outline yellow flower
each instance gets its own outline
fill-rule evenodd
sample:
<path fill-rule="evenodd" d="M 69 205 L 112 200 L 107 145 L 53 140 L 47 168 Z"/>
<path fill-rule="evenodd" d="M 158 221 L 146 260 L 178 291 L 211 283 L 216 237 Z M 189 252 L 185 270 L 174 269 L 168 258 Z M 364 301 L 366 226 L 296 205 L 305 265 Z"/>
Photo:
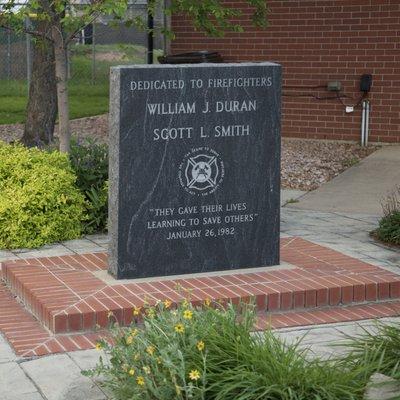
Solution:
<path fill-rule="evenodd" d="M 206 298 L 204 302 L 204 303 L 208 308 L 211 304 L 211 300 L 208 298 Z"/>
<path fill-rule="evenodd" d="M 205 345 L 203 341 L 201 340 L 197 342 L 197 348 L 200 352 L 201 351 L 204 349 Z"/>
<path fill-rule="evenodd" d="M 155 347 L 151 345 L 146 348 L 146 352 L 150 355 L 153 355 L 155 350 Z"/>
<path fill-rule="evenodd" d="M 180 290 L 181 292 L 182 288 L 181 284 L 177 283 L 174 288 L 175 290 L 179 292 Z"/>
<path fill-rule="evenodd" d="M 142 376 L 138 376 L 136 380 L 137 384 L 141 386 L 143 386 L 145 383 L 145 381 L 143 377 Z"/>
<path fill-rule="evenodd" d="M 149 318 L 153 318 L 155 316 L 155 312 L 154 308 L 150 308 L 146 310 L 146 312 Z"/>
<path fill-rule="evenodd" d="M 195 381 L 199 379 L 200 377 L 200 372 L 197 370 L 191 370 L 189 374 L 189 377 L 190 379 Z"/>
<path fill-rule="evenodd" d="M 191 320 L 193 316 L 193 312 L 190 310 L 185 310 L 183 314 L 183 318 L 189 320 Z"/>
<path fill-rule="evenodd" d="M 178 396 L 181 395 L 181 389 L 176 383 L 175 385 L 175 389 Z"/>
<path fill-rule="evenodd" d="M 133 340 L 133 335 L 132 337 L 131 335 L 127 337 L 126 340 L 126 344 L 128 345 L 132 344 Z"/>
<path fill-rule="evenodd" d="M 140 355 L 141 354 L 137 353 L 134 355 L 134 360 L 136 361 L 140 359 Z"/>
<path fill-rule="evenodd" d="M 179 333 L 183 333 L 185 329 L 183 324 L 177 324 L 174 329 L 175 329 L 175 332 Z"/>
<path fill-rule="evenodd" d="M 130 335 L 134 337 L 137 336 L 138 332 L 138 329 L 134 328 L 136 329 L 132 329 L 130 333 Z"/>
<path fill-rule="evenodd" d="M 103 349 L 103 345 L 101 343 L 97 342 L 95 347 L 97 351 L 98 350 L 99 351 Z"/>
<path fill-rule="evenodd" d="M 162 362 L 162 361 L 161 357 L 157 357 L 157 364 L 161 364 Z"/>
<path fill-rule="evenodd" d="M 163 303 L 166 309 L 171 308 L 169 307 L 173 304 L 172 303 L 170 300 L 166 299 Z"/>
<path fill-rule="evenodd" d="M 134 306 L 133 311 L 133 315 L 136 316 L 140 315 L 141 311 L 141 307 L 138 307 Z"/>
<path fill-rule="evenodd" d="M 135 370 L 131 368 L 128 373 L 130 374 L 128 375 L 134 376 L 135 374 Z"/>
<path fill-rule="evenodd" d="M 189 306 L 189 303 L 186 298 L 182 303 L 182 305 L 185 309 L 186 308 Z"/>
<path fill-rule="evenodd" d="M 144 366 L 143 369 L 146 374 L 150 374 L 151 370 L 150 371 L 150 367 L 146 366 Z"/>

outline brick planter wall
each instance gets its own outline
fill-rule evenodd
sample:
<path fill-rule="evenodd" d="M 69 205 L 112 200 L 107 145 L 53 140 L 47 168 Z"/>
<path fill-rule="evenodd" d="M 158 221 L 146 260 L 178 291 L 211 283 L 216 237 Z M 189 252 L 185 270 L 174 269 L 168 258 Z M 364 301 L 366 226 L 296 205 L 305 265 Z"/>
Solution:
<path fill-rule="evenodd" d="M 360 140 L 361 106 L 357 107 L 352 114 L 345 114 L 345 106 L 336 99 L 319 100 L 309 97 L 296 97 L 303 94 L 323 97 L 335 95 L 323 88 L 289 88 L 288 86 L 311 86 L 325 85 L 329 81 L 339 80 L 342 84 L 342 92 L 355 99 L 343 98 L 345 105 L 354 105 L 360 96 L 359 81 L 361 74 L 373 74 L 373 86 L 369 97 L 371 102 L 370 141 L 400 143 L 400 0 L 288 0 L 278 1 L 272 0 L 267 2 L 270 8 L 269 27 L 264 30 L 259 30 L 251 26 L 251 9 L 242 1 L 229 1 L 244 12 L 240 22 L 247 27 L 245 33 L 229 33 L 223 38 L 209 38 L 193 30 L 189 20 L 181 16 L 173 16 L 172 26 L 177 36 L 171 47 L 173 53 L 204 49 L 220 51 L 226 61 L 270 60 L 282 64 L 284 76 L 283 119 L 283 135 L 304 138 Z"/>

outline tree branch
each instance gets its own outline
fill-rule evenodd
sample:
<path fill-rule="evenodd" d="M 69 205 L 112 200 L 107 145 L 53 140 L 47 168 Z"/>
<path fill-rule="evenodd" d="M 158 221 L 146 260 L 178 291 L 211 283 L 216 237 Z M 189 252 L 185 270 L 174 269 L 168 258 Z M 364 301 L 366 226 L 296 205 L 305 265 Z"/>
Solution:
<path fill-rule="evenodd" d="M 53 39 L 44 32 L 39 31 L 26 28 L 22 28 L 22 30 L 21 31 L 26 34 L 29 34 L 33 36 L 39 37 L 42 39 L 49 40 L 47 41 L 53 42 Z M 9 31 L 13 32 L 17 32 L 17 30 L 16 29 L 4 24 L 0 22 L 0 27 Z"/>
<path fill-rule="evenodd" d="M 96 12 L 96 15 L 94 15 L 95 13 L 95 11 L 92 12 L 87 15 L 91 17 L 92 17 L 89 21 L 77 28 L 75 31 L 68 35 L 67 39 L 66 37 L 66 42 L 67 44 L 71 42 L 76 36 L 79 32 L 87 26 L 91 24 L 99 17 L 100 13 Z"/>

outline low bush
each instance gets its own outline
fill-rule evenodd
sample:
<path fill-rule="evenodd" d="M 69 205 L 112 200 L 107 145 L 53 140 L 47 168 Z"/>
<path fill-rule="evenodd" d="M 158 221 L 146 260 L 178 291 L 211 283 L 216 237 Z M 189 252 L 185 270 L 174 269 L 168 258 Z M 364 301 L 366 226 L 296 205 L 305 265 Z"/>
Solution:
<path fill-rule="evenodd" d="M 380 220 L 378 229 L 375 232 L 377 238 L 385 242 L 397 245 L 400 245 L 400 210 L 385 216 Z"/>
<path fill-rule="evenodd" d="M 379 226 L 373 233 L 378 239 L 391 244 L 400 245 L 400 185 L 395 191 L 390 194 L 382 205 L 384 213 L 383 218 L 379 222 Z"/>
<path fill-rule="evenodd" d="M 107 360 L 101 359 L 96 369 L 84 373 L 90 376 L 101 376 L 100 383 L 109 389 L 116 400 L 137 399 L 145 400 L 196 399 L 219 400 L 340 400 L 361 399 L 368 376 L 362 368 L 356 367 L 350 369 L 340 361 L 324 361 L 307 357 L 307 352 L 294 345 L 284 343 L 270 331 L 258 335 L 251 333 L 256 315 L 253 307 L 241 305 L 243 310 L 238 319 L 235 308 L 230 306 L 225 309 L 220 306 L 194 308 L 186 301 L 176 309 L 170 309 L 170 302 L 166 301 L 156 306 L 134 311 L 136 315 L 143 311 L 143 323 L 139 326 L 136 320 L 127 330 L 114 325 L 112 345 L 105 341 L 100 342 L 97 347 L 106 351 Z"/>
<path fill-rule="evenodd" d="M 82 221 L 84 217 L 85 205 L 84 198 L 75 185 L 76 178 L 72 170 L 67 156 L 56 152 L 45 152 L 34 148 L 30 149 L 26 148 L 21 145 L 11 145 L 0 142 L 0 248 L 17 248 L 22 247 L 31 248 L 58 241 L 78 238 L 82 232 Z"/>
<path fill-rule="evenodd" d="M 108 147 L 104 144 L 98 143 L 91 139 L 87 139 L 82 141 L 77 140 L 73 140 L 71 144 L 70 160 L 73 168 L 77 176 L 77 185 L 84 195 L 87 202 L 87 206 L 86 211 L 87 217 L 84 223 L 84 233 L 88 234 L 98 232 L 105 231 L 107 223 L 108 209 L 108 187 L 107 183 L 108 175 Z"/>

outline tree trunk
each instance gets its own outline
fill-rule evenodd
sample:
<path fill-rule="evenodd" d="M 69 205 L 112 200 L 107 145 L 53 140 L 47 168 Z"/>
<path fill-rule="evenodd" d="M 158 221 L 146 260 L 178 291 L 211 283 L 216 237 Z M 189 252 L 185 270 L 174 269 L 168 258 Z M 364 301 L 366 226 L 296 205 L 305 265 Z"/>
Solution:
<path fill-rule="evenodd" d="M 55 67 L 57 86 L 57 102 L 58 106 L 59 128 L 60 151 L 62 152 L 69 153 L 70 149 L 70 138 L 71 136 L 69 120 L 69 109 L 68 92 L 67 81 L 68 77 L 67 56 L 67 50 L 61 25 L 53 26 L 52 32 L 52 36 L 54 43 L 55 63 Z"/>
<path fill-rule="evenodd" d="M 40 147 L 50 144 L 53 140 L 54 129 L 57 112 L 57 97 L 54 58 L 54 49 L 52 43 L 48 41 L 38 41 L 33 44 L 33 55 L 32 72 L 27 109 L 27 116 L 25 124 L 23 137 L 21 138 L 22 143 L 29 147 L 35 146 Z M 36 29 L 43 31 L 46 29 L 45 23 L 39 22 Z"/>

